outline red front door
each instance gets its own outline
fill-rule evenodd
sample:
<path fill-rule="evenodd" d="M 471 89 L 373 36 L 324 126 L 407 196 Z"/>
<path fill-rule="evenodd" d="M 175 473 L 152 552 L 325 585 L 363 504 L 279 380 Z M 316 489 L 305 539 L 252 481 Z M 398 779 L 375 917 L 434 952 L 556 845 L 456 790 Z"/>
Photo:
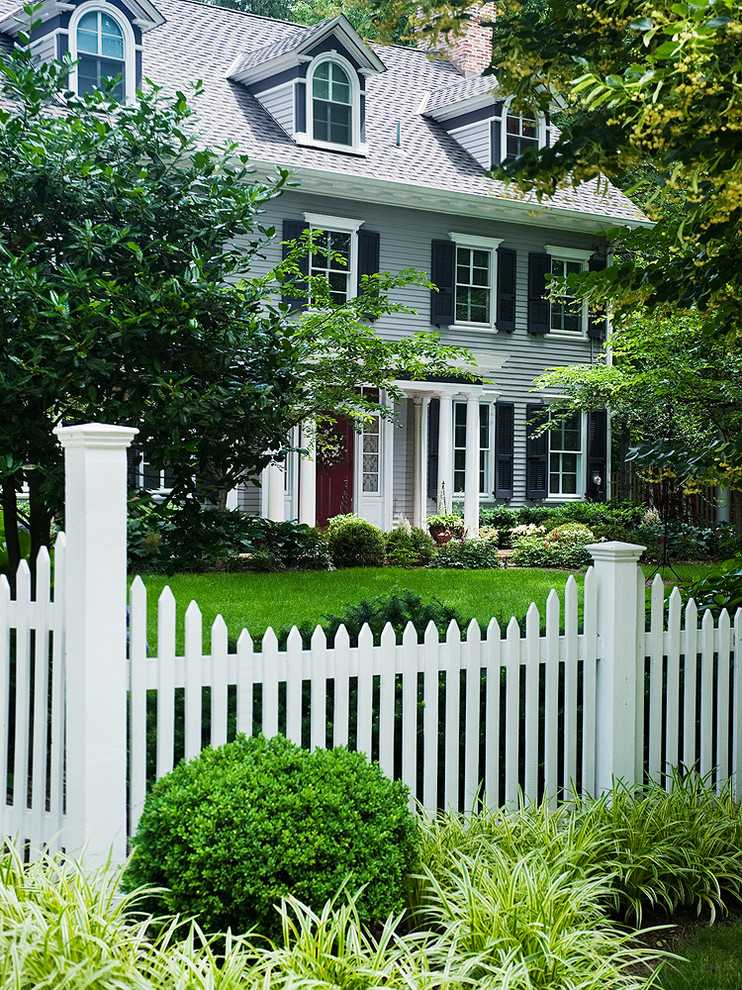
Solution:
<path fill-rule="evenodd" d="M 335 423 L 323 426 L 317 442 L 317 526 L 325 526 L 330 518 L 339 514 L 353 513 L 354 430 L 351 422 L 346 417 L 338 416 Z"/>

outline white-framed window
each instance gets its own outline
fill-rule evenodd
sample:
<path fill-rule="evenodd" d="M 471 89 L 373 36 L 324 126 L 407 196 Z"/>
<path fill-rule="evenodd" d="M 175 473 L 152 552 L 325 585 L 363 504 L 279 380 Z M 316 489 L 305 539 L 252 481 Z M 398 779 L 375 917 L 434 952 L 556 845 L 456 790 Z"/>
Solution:
<path fill-rule="evenodd" d="M 71 15 L 69 25 L 69 51 L 76 64 L 70 73 L 69 82 L 70 88 L 80 97 L 100 87 L 108 79 L 118 78 L 113 90 L 114 97 L 122 102 L 129 102 L 134 99 L 136 84 L 136 70 L 135 39 L 131 25 L 118 8 L 104 0 L 81 4 Z"/>
<path fill-rule="evenodd" d="M 510 159 L 519 157 L 530 147 L 540 148 L 548 144 L 548 130 L 545 118 L 536 112 L 515 112 L 506 103 L 500 115 L 493 120 L 491 138 L 491 162 L 493 166 Z"/>
<path fill-rule="evenodd" d="M 585 441 L 583 416 L 578 413 L 571 417 L 561 420 L 557 426 L 549 430 L 549 497 L 581 497 L 584 493 L 584 453 Z"/>
<path fill-rule="evenodd" d="M 455 325 L 470 325 L 493 328 L 496 320 L 497 250 L 503 239 L 479 237 L 460 233 L 451 232 L 449 236 L 456 244 L 456 265 L 454 311 Z"/>
<path fill-rule="evenodd" d="M 326 277 L 330 288 L 330 294 L 333 301 L 340 304 L 357 295 L 358 267 L 358 254 L 357 233 L 363 221 L 353 219 L 307 213 L 303 214 L 314 236 L 314 249 L 309 258 L 309 273 L 313 276 L 321 275 Z"/>
<path fill-rule="evenodd" d="M 159 468 L 143 458 L 140 461 L 137 474 L 139 486 L 147 492 L 165 494 L 169 493 L 175 484 L 174 473 L 171 468 Z"/>
<path fill-rule="evenodd" d="M 493 437 L 492 422 L 493 409 L 491 403 L 479 403 L 479 470 L 478 489 L 480 496 L 490 496 L 493 489 L 493 467 L 492 444 Z M 466 478 L 466 446 L 467 402 L 453 401 L 453 434 L 454 446 L 453 469 L 453 485 L 454 497 L 465 494 Z"/>
<path fill-rule="evenodd" d="M 585 333 L 587 325 L 587 313 L 586 304 L 574 297 L 566 287 L 559 295 L 552 295 L 550 301 L 550 331 L 572 335 Z M 554 245 L 547 245 L 546 249 L 551 259 L 551 273 L 554 278 L 565 279 L 570 275 L 585 271 L 591 252 L 586 250 L 566 248 Z"/>
<path fill-rule="evenodd" d="M 381 419 L 379 415 L 373 415 L 363 423 L 361 439 L 362 471 L 362 491 L 364 494 L 381 495 Z"/>
<path fill-rule="evenodd" d="M 298 143 L 307 143 L 335 150 L 366 154 L 368 150 L 364 140 L 361 107 L 365 92 L 362 88 L 358 73 L 352 64 L 338 52 L 329 52 L 314 58 L 308 69 L 306 83 L 306 133 L 299 132 L 295 136 Z"/>

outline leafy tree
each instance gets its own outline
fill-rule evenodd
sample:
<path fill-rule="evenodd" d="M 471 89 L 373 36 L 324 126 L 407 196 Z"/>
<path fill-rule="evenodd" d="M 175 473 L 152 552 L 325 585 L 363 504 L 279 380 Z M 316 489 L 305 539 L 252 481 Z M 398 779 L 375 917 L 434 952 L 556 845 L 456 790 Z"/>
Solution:
<path fill-rule="evenodd" d="M 65 90 L 69 65 L 36 65 L 26 46 L 0 60 L 0 88 L 6 101 L 0 115 L 0 480 L 10 570 L 20 557 L 17 494 L 28 484 L 32 553 L 48 540 L 52 515 L 61 510 L 61 455 L 50 431 L 58 424 L 91 421 L 123 422 L 140 428 L 138 444 L 149 462 L 172 470 L 175 497 L 195 502 L 211 491 L 231 488 L 243 476 L 257 474 L 272 456 L 281 456 L 290 427 L 312 412 L 339 408 L 362 416 L 371 401 L 357 394 L 361 383 L 384 389 L 398 378 L 442 373 L 464 352 L 440 347 L 433 334 L 395 345 L 384 342 L 360 316 L 400 308 L 378 293 L 408 283 L 411 274 L 370 278 L 367 299 L 334 308 L 320 279 L 311 289 L 314 307 L 302 321 L 292 319 L 287 306 L 276 301 L 279 285 L 297 271 L 291 258 L 269 277 L 247 278 L 251 258 L 275 231 L 259 226 L 258 213 L 281 189 L 287 175 L 279 170 L 274 182 L 256 183 L 236 147 L 204 148 L 198 141 L 193 112 L 184 93 L 168 100 L 154 88 L 129 107 L 113 103 L 112 90 L 78 99 Z"/>

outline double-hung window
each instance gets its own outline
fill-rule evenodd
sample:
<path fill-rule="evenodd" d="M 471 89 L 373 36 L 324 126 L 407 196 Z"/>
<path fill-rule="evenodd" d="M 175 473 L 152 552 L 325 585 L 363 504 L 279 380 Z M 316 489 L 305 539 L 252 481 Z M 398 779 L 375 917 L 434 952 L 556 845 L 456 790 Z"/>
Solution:
<path fill-rule="evenodd" d="M 560 421 L 558 425 L 549 430 L 549 496 L 582 496 L 582 480 L 584 473 L 582 464 L 583 458 L 583 439 L 582 416 L 578 414 Z"/>
<path fill-rule="evenodd" d="M 353 104 L 350 77 L 344 68 L 336 62 L 324 61 L 315 69 L 312 79 L 313 123 L 315 140 L 349 146 L 353 145 Z"/>
<path fill-rule="evenodd" d="M 76 63 L 70 73 L 70 87 L 80 97 L 106 86 L 106 81 L 116 79 L 110 94 L 120 102 L 133 99 L 135 90 L 135 44 L 131 26 L 116 7 L 103 1 L 86 3 L 77 8 L 70 19 L 69 31 L 70 45 L 70 54 Z"/>
<path fill-rule="evenodd" d="M 456 245 L 456 261 L 454 312 L 456 324 L 494 327 L 496 318 L 497 249 L 501 243 L 501 239 L 479 237 L 452 232 L 450 236 Z"/>
<path fill-rule="evenodd" d="M 541 125 L 536 115 L 531 113 L 520 114 L 508 111 L 504 118 L 504 139 L 505 158 L 517 158 L 529 147 L 538 148 L 541 144 Z"/>
<path fill-rule="evenodd" d="M 568 286 L 562 285 L 556 294 L 552 292 L 550 300 L 550 330 L 571 334 L 582 334 L 586 331 L 587 317 L 586 306 L 582 301 L 574 297 Z M 571 249 L 547 244 L 547 251 L 551 259 L 550 270 L 553 278 L 564 282 L 570 275 L 578 274 L 586 269 L 591 252 L 578 249 Z"/>
<path fill-rule="evenodd" d="M 313 276 L 324 276 L 328 283 L 332 301 L 340 305 L 356 295 L 358 261 L 357 232 L 364 221 L 305 213 L 305 218 L 313 234 L 313 250 L 309 259 L 309 273 Z"/>
<path fill-rule="evenodd" d="M 491 426 L 492 406 L 488 403 L 479 403 L 479 456 L 478 491 L 481 496 L 489 496 L 492 491 L 492 430 Z M 466 487 L 466 444 L 467 406 L 466 402 L 454 402 L 453 412 L 454 416 L 453 430 L 454 436 L 454 470 L 453 485 L 454 495 L 463 495 Z"/>

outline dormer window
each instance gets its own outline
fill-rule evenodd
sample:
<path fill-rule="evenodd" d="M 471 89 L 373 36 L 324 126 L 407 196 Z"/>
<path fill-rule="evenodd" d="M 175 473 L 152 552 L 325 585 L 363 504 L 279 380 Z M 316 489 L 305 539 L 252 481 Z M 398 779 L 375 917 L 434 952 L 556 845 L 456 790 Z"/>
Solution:
<path fill-rule="evenodd" d="M 104 2 L 85 3 L 77 8 L 70 20 L 70 54 L 77 64 L 70 74 L 70 88 L 81 97 L 105 86 L 107 79 L 117 79 L 112 91 L 113 97 L 122 102 L 133 100 L 135 89 L 134 35 L 129 22 L 116 7 Z"/>
<path fill-rule="evenodd" d="M 529 147 L 540 147 L 539 122 L 534 114 L 517 114 L 509 111 L 505 117 L 505 158 L 517 158 Z"/>
<path fill-rule="evenodd" d="M 313 124 L 315 140 L 344 145 L 352 145 L 353 115 L 351 83 L 345 69 L 336 62 L 324 61 L 317 67 L 312 78 Z"/>
<path fill-rule="evenodd" d="M 363 100 L 365 96 L 358 73 L 348 60 L 335 51 L 313 59 L 307 74 L 306 87 L 307 100 L 306 133 L 296 132 L 297 143 L 304 143 L 335 150 L 367 154 L 367 148 L 364 142 L 362 112 Z"/>
<path fill-rule="evenodd" d="M 109 14 L 99 10 L 89 12 L 82 17 L 77 28 L 78 85 L 77 90 L 79 97 L 103 86 L 106 80 L 119 77 L 112 92 L 117 99 L 123 100 L 125 91 L 125 60 L 124 40 L 122 30 Z"/>

